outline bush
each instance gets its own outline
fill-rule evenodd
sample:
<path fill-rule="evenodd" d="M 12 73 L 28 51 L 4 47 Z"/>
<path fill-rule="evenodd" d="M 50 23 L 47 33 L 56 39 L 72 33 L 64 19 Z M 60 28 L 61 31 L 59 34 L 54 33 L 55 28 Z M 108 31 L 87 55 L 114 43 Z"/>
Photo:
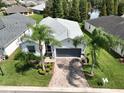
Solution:
<path fill-rule="evenodd" d="M 45 75 L 46 73 L 47 72 L 41 69 L 38 69 L 38 73 L 42 75 Z"/>
<path fill-rule="evenodd" d="M 15 55 L 14 60 L 25 60 L 26 54 L 20 51 Z"/>
<path fill-rule="evenodd" d="M 50 72 L 50 68 L 48 68 L 47 67 L 46 72 Z"/>
<path fill-rule="evenodd" d="M 103 84 L 102 79 L 98 78 L 97 81 L 97 85 L 99 86 L 103 86 Z"/>
<path fill-rule="evenodd" d="M 15 64 L 17 74 L 18 73 L 22 73 L 23 75 L 23 73 L 31 68 L 31 65 L 26 62 L 22 61 L 19 62 Z"/>
<path fill-rule="evenodd" d="M 5 55 L 5 59 L 8 59 L 9 58 L 8 55 Z"/>
<path fill-rule="evenodd" d="M 27 59 L 28 60 L 35 60 L 39 61 L 40 59 L 40 57 L 36 56 L 32 53 L 28 53 L 27 55 L 26 53 Z"/>
<path fill-rule="evenodd" d="M 28 54 L 21 51 L 19 51 L 14 58 L 14 60 L 19 60 L 29 62 L 31 60 L 38 60 L 36 61 L 40 60 L 40 57 L 38 57 L 31 53 L 28 53 Z"/>

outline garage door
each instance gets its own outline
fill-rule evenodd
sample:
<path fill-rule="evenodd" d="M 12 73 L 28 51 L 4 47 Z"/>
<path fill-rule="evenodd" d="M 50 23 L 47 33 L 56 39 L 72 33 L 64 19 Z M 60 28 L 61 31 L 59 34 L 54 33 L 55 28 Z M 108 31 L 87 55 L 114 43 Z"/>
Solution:
<path fill-rule="evenodd" d="M 76 48 L 72 49 L 73 48 L 69 49 L 71 48 L 67 49 L 63 48 L 65 49 L 56 49 L 56 56 L 59 57 L 80 57 L 81 55 L 81 49 L 76 49 L 78 48 L 74 49 Z"/>

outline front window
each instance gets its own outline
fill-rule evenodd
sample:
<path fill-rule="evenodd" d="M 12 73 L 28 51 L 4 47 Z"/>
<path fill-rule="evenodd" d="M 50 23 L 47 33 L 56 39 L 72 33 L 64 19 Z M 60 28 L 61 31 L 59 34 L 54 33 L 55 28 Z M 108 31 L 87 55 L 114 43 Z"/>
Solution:
<path fill-rule="evenodd" d="M 29 52 L 34 53 L 35 53 L 35 46 L 27 46 Z"/>

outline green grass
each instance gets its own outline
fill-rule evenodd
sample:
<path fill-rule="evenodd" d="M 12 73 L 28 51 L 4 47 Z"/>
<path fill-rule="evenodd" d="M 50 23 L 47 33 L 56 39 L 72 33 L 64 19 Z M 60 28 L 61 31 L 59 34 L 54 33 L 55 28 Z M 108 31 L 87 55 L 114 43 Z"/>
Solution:
<path fill-rule="evenodd" d="M 117 60 L 119 59 L 116 59 L 103 49 L 101 49 L 98 54 L 98 59 L 99 67 L 95 67 L 94 72 L 95 76 L 94 74 L 94 77 L 91 78 L 87 77 L 88 82 L 91 87 L 98 87 L 113 88 L 119 88 L 124 89 L 124 64 L 122 64 Z M 100 86 L 97 84 L 98 80 L 101 80 L 101 78 L 108 78 L 109 83 L 103 86 Z M 89 66 L 84 66 L 83 68 L 85 69 L 83 70 L 90 71 L 91 67 Z M 88 53 L 90 52 L 90 48 L 88 46 L 86 50 L 87 52 Z M 89 55 L 90 63 L 90 64 L 92 63 L 91 56 L 92 55 Z"/>
<path fill-rule="evenodd" d="M 0 85 L 4 85 L 17 86 L 40 86 L 44 87 L 48 86 L 49 82 L 51 78 L 51 74 L 45 75 L 43 76 L 39 74 L 38 73 L 36 69 L 32 69 L 32 68 L 28 70 L 23 74 L 19 73 L 16 72 L 15 63 L 16 65 L 19 61 L 6 61 L 0 64 L 0 65 L 5 75 L 3 77 L 0 73 Z"/>
<path fill-rule="evenodd" d="M 43 18 L 43 15 L 41 14 L 34 14 L 30 16 L 28 16 L 34 19 L 34 21 L 35 19 L 38 24 Z"/>

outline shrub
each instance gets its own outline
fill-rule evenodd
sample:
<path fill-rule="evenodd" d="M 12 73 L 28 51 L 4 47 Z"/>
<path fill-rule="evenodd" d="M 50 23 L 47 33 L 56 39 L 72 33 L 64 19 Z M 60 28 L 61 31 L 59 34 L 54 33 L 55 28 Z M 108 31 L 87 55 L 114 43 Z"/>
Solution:
<path fill-rule="evenodd" d="M 50 68 L 48 68 L 47 67 L 46 72 L 50 72 Z"/>
<path fill-rule="evenodd" d="M 41 69 L 38 69 L 38 73 L 42 75 L 45 75 L 46 73 L 47 72 Z"/>
<path fill-rule="evenodd" d="M 35 60 L 39 61 L 40 59 L 40 57 L 36 56 L 32 53 L 28 53 L 27 55 L 26 53 L 27 59 L 28 60 Z"/>
<path fill-rule="evenodd" d="M 29 62 L 31 60 L 35 60 L 39 61 L 40 59 L 40 57 L 38 57 L 31 53 L 25 53 L 21 51 L 19 51 L 14 58 L 14 60 L 19 60 Z"/>
<path fill-rule="evenodd" d="M 26 62 L 22 61 L 19 62 L 15 64 L 17 74 L 18 73 L 22 73 L 23 75 L 23 73 L 31 68 L 31 65 Z"/>
<path fill-rule="evenodd" d="M 97 85 L 99 86 L 103 86 L 103 84 L 102 79 L 98 78 L 97 81 Z"/>
<path fill-rule="evenodd" d="M 14 60 L 25 60 L 26 54 L 20 51 L 15 55 Z"/>
<path fill-rule="evenodd" d="M 8 59 L 9 58 L 8 55 L 5 55 L 5 59 Z"/>

